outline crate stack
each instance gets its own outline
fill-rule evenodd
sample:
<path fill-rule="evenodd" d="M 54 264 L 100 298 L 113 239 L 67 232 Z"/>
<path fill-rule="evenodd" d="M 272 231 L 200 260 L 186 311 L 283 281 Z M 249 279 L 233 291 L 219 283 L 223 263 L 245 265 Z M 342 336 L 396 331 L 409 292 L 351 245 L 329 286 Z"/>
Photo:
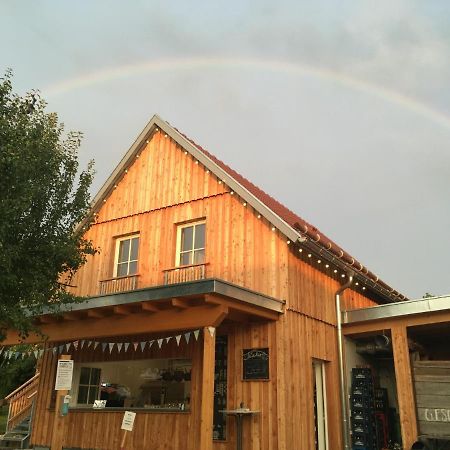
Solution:
<path fill-rule="evenodd" d="M 352 381 L 350 401 L 351 411 L 352 441 L 352 446 L 353 450 L 379 450 L 377 431 L 375 418 L 374 385 L 373 374 L 371 368 L 352 368 Z"/>

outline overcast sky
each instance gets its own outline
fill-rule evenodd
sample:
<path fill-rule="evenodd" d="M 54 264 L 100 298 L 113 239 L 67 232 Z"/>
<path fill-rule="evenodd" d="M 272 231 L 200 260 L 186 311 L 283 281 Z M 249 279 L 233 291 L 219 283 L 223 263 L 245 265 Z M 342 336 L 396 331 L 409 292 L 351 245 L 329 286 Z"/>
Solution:
<path fill-rule="evenodd" d="M 0 0 L 0 72 L 13 68 L 15 89 L 21 93 L 34 88 L 40 89 L 51 111 L 56 111 L 68 129 L 81 130 L 86 135 L 79 154 L 82 164 L 93 158 L 96 163 L 95 193 L 155 112 L 324 232 L 393 287 L 410 298 L 420 298 L 426 291 L 437 295 L 450 294 L 450 0 L 400 0 L 254 1 L 112 1 L 82 0 L 76 1 Z"/>

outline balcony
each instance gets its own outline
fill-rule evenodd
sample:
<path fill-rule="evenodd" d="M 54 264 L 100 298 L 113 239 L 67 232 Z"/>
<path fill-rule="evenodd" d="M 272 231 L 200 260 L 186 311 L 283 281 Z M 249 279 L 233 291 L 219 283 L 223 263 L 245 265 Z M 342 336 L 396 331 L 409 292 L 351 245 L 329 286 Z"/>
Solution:
<path fill-rule="evenodd" d="M 201 280 L 206 278 L 206 269 L 207 263 L 203 263 L 201 264 L 190 265 L 184 266 L 171 268 L 163 271 L 164 275 L 164 284 L 166 285 L 187 282 Z"/>
<path fill-rule="evenodd" d="M 138 288 L 138 274 L 133 275 L 102 280 L 100 282 L 100 295 L 104 295 L 116 293 L 121 292 L 134 290 Z"/>

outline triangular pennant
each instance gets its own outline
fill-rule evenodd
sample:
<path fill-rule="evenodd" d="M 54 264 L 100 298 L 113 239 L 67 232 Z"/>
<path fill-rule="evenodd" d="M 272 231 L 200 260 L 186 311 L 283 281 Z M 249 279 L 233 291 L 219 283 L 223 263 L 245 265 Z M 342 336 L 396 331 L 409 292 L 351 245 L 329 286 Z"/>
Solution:
<path fill-rule="evenodd" d="M 107 343 L 101 343 L 102 352 L 104 352 L 107 346 Z"/>
<path fill-rule="evenodd" d="M 176 336 L 175 337 L 177 343 L 177 346 L 179 346 L 181 338 L 181 335 L 178 335 Z"/>
<path fill-rule="evenodd" d="M 118 352 L 120 353 L 121 350 L 123 346 L 123 343 L 117 343 Z"/>
<path fill-rule="evenodd" d="M 39 351 L 39 357 L 43 357 L 42 356 L 44 352 L 43 348 L 42 350 L 41 348 Z"/>
<path fill-rule="evenodd" d="M 141 341 L 140 344 L 141 351 L 143 352 L 146 346 L 147 342 L 145 341 Z"/>
<path fill-rule="evenodd" d="M 196 341 L 197 341 L 199 336 L 200 330 L 195 330 L 193 333 Z"/>
<path fill-rule="evenodd" d="M 137 350 L 139 343 L 137 342 L 133 342 L 134 351 L 138 351 Z"/>
<path fill-rule="evenodd" d="M 23 353 L 22 352 L 21 357 L 22 360 L 25 359 L 25 353 Z"/>
<path fill-rule="evenodd" d="M 99 342 L 95 341 L 94 344 L 93 348 L 94 350 L 95 351 L 99 344 Z"/>
<path fill-rule="evenodd" d="M 65 344 L 66 350 L 68 352 L 71 345 L 71 343 L 67 343 Z"/>
<path fill-rule="evenodd" d="M 93 343 L 93 341 L 87 341 L 86 348 L 89 348 Z"/>
<path fill-rule="evenodd" d="M 0 347 L 0 356 L 4 350 L 4 347 Z"/>
<path fill-rule="evenodd" d="M 74 341 L 72 344 L 75 350 L 77 350 L 79 345 L 79 341 Z"/>
<path fill-rule="evenodd" d="M 130 345 L 130 343 L 124 343 L 124 350 L 125 354 L 127 352 Z"/>
<path fill-rule="evenodd" d="M 190 334 L 192 333 L 188 332 L 184 334 L 185 339 L 187 344 L 189 344 L 190 336 Z"/>
<path fill-rule="evenodd" d="M 113 348 L 115 344 L 113 343 L 108 343 L 110 354 L 112 353 Z"/>
<path fill-rule="evenodd" d="M 165 340 L 166 343 L 169 343 L 172 338 L 172 336 L 168 337 L 166 337 Z"/>
<path fill-rule="evenodd" d="M 211 337 L 213 337 L 215 333 L 215 327 L 207 327 L 208 330 Z"/>
<path fill-rule="evenodd" d="M 33 352 L 35 359 L 38 359 L 38 350 L 37 350 L 33 351 Z M 18 352 L 17 354 L 16 358 L 17 360 Z"/>
<path fill-rule="evenodd" d="M 57 347 L 53 347 L 52 349 L 53 355 L 56 355 Z"/>
<path fill-rule="evenodd" d="M 158 339 L 157 342 L 160 349 L 162 347 L 163 339 Z"/>
<path fill-rule="evenodd" d="M 151 348 L 155 341 L 154 340 L 150 340 L 152 341 L 149 341 L 149 350 Z"/>
<path fill-rule="evenodd" d="M 58 354 L 61 354 L 63 352 L 64 346 L 65 345 L 60 345 L 58 348 Z"/>
<path fill-rule="evenodd" d="M 80 343 L 80 349 L 84 349 L 83 348 L 85 344 L 85 340 L 81 340 Z"/>

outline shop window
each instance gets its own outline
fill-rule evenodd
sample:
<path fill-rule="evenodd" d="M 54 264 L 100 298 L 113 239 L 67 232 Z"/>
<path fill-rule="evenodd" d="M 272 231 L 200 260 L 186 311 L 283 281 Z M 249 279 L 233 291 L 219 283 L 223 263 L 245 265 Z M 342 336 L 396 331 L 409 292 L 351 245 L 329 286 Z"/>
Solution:
<path fill-rule="evenodd" d="M 77 401 L 78 404 L 92 404 L 98 399 L 100 382 L 101 369 L 92 367 L 81 367 L 80 372 L 78 392 Z"/>
<path fill-rule="evenodd" d="M 116 244 L 115 260 L 114 277 L 121 277 L 133 275 L 137 273 L 138 265 L 139 236 L 140 235 L 133 235 L 117 239 Z"/>
<path fill-rule="evenodd" d="M 314 408 L 315 430 L 315 450 L 327 450 L 328 448 L 327 413 L 327 408 L 325 382 L 325 361 L 313 360 L 313 376 L 314 398 Z"/>
<path fill-rule="evenodd" d="M 191 375 L 192 361 L 187 359 L 147 359 L 143 360 L 129 360 L 125 361 L 84 363 L 81 365 L 75 362 L 74 373 L 74 380 L 79 380 L 78 385 L 73 385 L 71 407 L 94 405 L 95 400 L 103 400 L 104 408 L 142 408 L 149 409 L 182 410 L 189 409 L 191 390 Z"/>
<path fill-rule="evenodd" d="M 177 236 L 177 245 L 176 266 L 180 266 L 202 264 L 205 262 L 205 229 L 206 223 L 204 221 L 182 225 L 178 227 Z"/>

